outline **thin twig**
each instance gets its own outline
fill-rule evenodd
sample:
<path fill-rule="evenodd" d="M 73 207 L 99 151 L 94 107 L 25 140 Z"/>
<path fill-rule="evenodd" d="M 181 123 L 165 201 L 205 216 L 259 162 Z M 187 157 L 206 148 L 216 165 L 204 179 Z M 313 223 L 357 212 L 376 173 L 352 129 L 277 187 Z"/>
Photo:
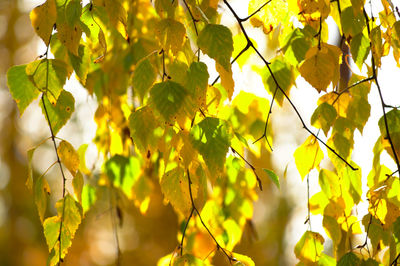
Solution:
<path fill-rule="evenodd" d="M 198 36 L 198 31 L 196 23 L 199 21 L 195 19 L 186 1 L 187 0 L 182 0 L 188 11 L 193 23 L 196 35 Z"/>
<path fill-rule="evenodd" d="M 256 172 L 256 170 L 254 166 L 249 162 L 238 152 L 231 146 L 230 147 L 230 148 L 234 154 L 236 154 L 251 168 L 256 178 L 261 191 L 263 190 L 262 185 L 262 184 L 261 180 Z"/>
<path fill-rule="evenodd" d="M 336 99 L 333 101 L 332 105 L 334 105 L 342 94 L 346 92 L 350 89 L 356 86 L 365 82 L 366 82 L 370 81 L 374 79 L 374 77 L 369 77 L 365 79 L 364 79 L 353 84 L 349 86 L 340 92 L 336 92 L 337 96 L 338 95 Z"/>
<path fill-rule="evenodd" d="M 245 18 L 241 18 L 240 21 L 243 22 L 247 21 L 249 19 L 255 15 L 259 12 L 268 4 L 273 0 L 270 0 L 266 2 L 262 5 L 255 11 L 252 14 Z"/>
<path fill-rule="evenodd" d="M 379 82 L 377 77 L 375 60 L 373 54 L 372 54 L 371 58 L 371 62 L 372 66 L 373 76 L 372 76 L 374 80 L 378 90 L 382 108 L 385 125 L 386 135 L 387 133 L 387 138 L 389 141 L 393 154 L 397 167 L 397 169 L 400 173 L 400 164 L 395 147 L 390 134 L 388 123 L 388 121 L 385 109 L 386 104 L 385 104 Z M 368 35 L 370 38 L 371 32 L 371 31 L 369 23 L 369 19 L 367 14 L 364 8 L 363 7 L 363 12 L 367 26 Z M 372 43 L 370 39 L 370 48 L 372 52 Z"/>
<path fill-rule="evenodd" d="M 328 149 L 332 152 L 341 160 L 353 170 L 358 170 L 358 168 L 353 167 L 349 162 L 340 155 L 332 148 L 323 141 L 310 130 L 306 125 L 303 119 L 298 110 L 294 104 L 286 93 L 281 87 L 274 74 L 270 66 L 270 64 L 261 54 L 254 45 L 243 26 L 242 22 L 234 10 L 228 2 L 227 0 L 223 0 L 223 1 L 227 6 L 237 21 L 248 43 L 254 50 L 265 64 L 278 89 L 279 89 L 288 101 L 297 115 L 301 122 L 304 129 L 312 135 Z"/>

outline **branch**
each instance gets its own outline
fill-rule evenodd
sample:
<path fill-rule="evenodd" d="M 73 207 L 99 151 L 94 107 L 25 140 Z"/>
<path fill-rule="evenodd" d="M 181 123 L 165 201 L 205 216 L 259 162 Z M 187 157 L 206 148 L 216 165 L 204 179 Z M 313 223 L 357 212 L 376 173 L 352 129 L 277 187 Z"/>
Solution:
<path fill-rule="evenodd" d="M 394 157 L 397 167 L 397 169 L 400 173 L 400 164 L 394 144 L 391 137 L 388 125 L 388 121 L 385 109 L 385 106 L 387 106 L 384 101 L 382 93 L 378 80 L 376 72 L 376 68 L 375 61 L 373 54 L 371 56 L 371 62 L 372 66 L 373 76 L 372 76 L 377 86 L 380 98 L 383 114 L 385 125 L 385 129 L 387 134 L 387 138 L 389 141 Z M 364 8 L 363 7 L 363 12 L 367 26 L 368 35 L 370 38 L 371 31 L 369 23 L 369 19 L 367 14 Z M 372 43 L 370 39 L 370 48 L 372 52 Z"/>
<path fill-rule="evenodd" d="M 340 92 L 336 92 L 337 96 L 338 95 L 336 99 L 333 101 L 332 105 L 334 105 L 342 94 L 345 92 L 346 92 L 350 89 L 356 86 L 365 82 L 366 82 L 370 81 L 374 79 L 374 77 L 372 76 L 357 82 L 349 86 L 342 91 Z"/>
<path fill-rule="evenodd" d="M 199 21 L 195 19 L 186 1 L 187 0 L 182 0 L 188 11 L 193 23 L 196 34 L 198 37 L 198 31 L 196 23 Z"/>
<path fill-rule="evenodd" d="M 60 265 L 63 260 L 62 259 L 62 239 L 61 237 L 64 218 L 65 210 L 65 199 L 66 183 L 66 179 L 59 156 L 57 150 L 57 145 L 55 139 L 56 138 L 52 128 L 50 119 L 44 99 L 45 93 L 47 93 L 48 89 L 49 78 L 49 67 L 48 54 L 52 35 L 51 35 L 49 40 L 49 44 L 46 49 L 45 55 L 46 65 L 46 85 L 45 89 L 46 89 L 44 93 L 42 93 L 41 99 L 47 120 L 51 135 L 51 137 L 56 155 L 56 162 L 58 163 L 62 177 L 62 191 L 63 205 L 61 218 L 60 225 L 60 231 L 58 236 L 59 246 L 59 260 L 58 265 Z"/>
<path fill-rule="evenodd" d="M 273 105 L 276 95 L 278 88 L 276 88 L 271 102 L 269 110 L 265 124 L 264 132 L 263 135 L 253 142 L 253 144 L 254 144 L 260 140 L 265 137 L 266 141 L 268 145 L 271 150 L 272 151 L 273 151 L 272 147 L 267 137 L 267 129 L 270 116 L 272 112 L 272 109 Z"/>
<path fill-rule="evenodd" d="M 284 90 L 282 89 L 277 80 L 270 66 L 269 67 L 270 64 L 260 53 L 256 48 L 250 39 L 243 25 L 241 20 L 233 9 L 230 5 L 227 0 L 223 0 L 237 21 L 246 39 L 249 46 L 251 46 L 265 64 L 278 89 L 279 89 L 288 101 L 297 115 L 301 122 L 304 129 L 312 135 L 328 149 L 332 152 L 347 165 L 353 170 L 357 170 L 359 169 L 354 167 L 341 156 L 332 148 L 329 146 L 311 131 L 306 125 L 298 110 Z"/>
<path fill-rule="evenodd" d="M 252 14 L 245 18 L 241 18 L 240 21 L 243 22 L 247 21 L 249 19 L 255 15 L 259 12 L 260 12 L 262 8 L 263 8 L 273 0 L 270 0 L 266 2 L 262 5 L 255 11 Z"/>
<path fill-rule="evenodd" d="M 222 250 L 222 251 L 227 258 L 230 264 L 231 264 L 232 261 L 236 261 L 236 259 L 229 255 L 225 249 L 220 245 L 214 236 L 204 222 L 200 214 L 200 213 L 195 205 L 192 193 L 192 191 L 191 187 L 192 183 L 188 169 L 186 169 L 188 179 L 189 193 L 192 206 L 192 209 L 190 214 L 188 218 L 184 229 L 183 234 L 180 245 L 181 250 L 180 253 L 182 257 L 183 251 L 183 243 L 186 231 L 187 228 L 190 220 L 193 215 L 194 212 L 196 212 L 199 218 L 201 223 L 211 237 L 215 243 L 218 250 Z"/>

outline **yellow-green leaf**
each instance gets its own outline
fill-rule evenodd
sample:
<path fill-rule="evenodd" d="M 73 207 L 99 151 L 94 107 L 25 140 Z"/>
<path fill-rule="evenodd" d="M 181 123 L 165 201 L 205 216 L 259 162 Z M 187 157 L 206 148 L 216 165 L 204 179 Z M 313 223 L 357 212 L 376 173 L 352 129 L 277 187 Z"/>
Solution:
<path fill-rule="evenodd" d="M 67 168 L 71 173 L 74 177 L 75 176 L 77 171 L 79 168 L 80 162 L 79 155 L 72 145 L 68 142 L 64 140 L 58 145 L 57 152 L 62 162 Z"/>
<path fill-rule="evenodd" d="M 26 69 L 27 65 L 17 65 L 19 66 L 14 66 L 10 68 L 7 72 L 7 84 L 9 88 L 10 92 L 18 107 L 21 116 L 27 107 L 33 100 L 37 98 L 40 92 L 33 84 L 29 79 L 28 74 L 27 76 Z"/>
<path fill-rule="evenodd" d="M 322 150 L 321 151 L 318 141 L 311 134 L 301 146 L 296 149 L 294 155 L 296 166 L 302 178 L 302 179 L 314 168 L 318 167 L 319 163 L 320 163 L 324 156 Z"/>
<path fill-rule="evenodd" d="M 279 189 L 280 189 L 280 185 L 279 178 L 273 171 L 267 169 L 263 169 L 266 174 L 268 175 L 271 180 L 278 188 Z"/>
<path fill-rule="evenodd" d="M 176 211 L 186 216 L 190 213 L 191 207 L 191 202 L 189 192 L 189 187 L 188 178 L 185 174 L 184 169 L 178 167 L 164 174 L 161 180 L 161 190 L 163 193 L 165 198 L 169 201 Z"/>
<path fill-rule="evenodd" d="M 152 109 L 146 106 L 137 110 L 130 115 L 129 120 L 129 125 L 130 131 L 133 141 L 138 148 L 144 152 L 147 152 L 148 149 L 154 147 L 156 143 L 156 137 L 154 133 L 155 129 L 159 126 L 153 114 Z"/>
<path fill-rule="evenodd" d="M 156 35 L 159 40 L 161 45 L 165 51 L 171 50 L 175 55 L 181 50 L 185 36 L 186 30 L 183 24 L 178 21 L 171 19 L 163 19 L 157 23 L 156 28 Z"/>
<path fill-rule="evenodd" d="M 40 105 L 43 113 L 47 120 L 46 112 L 47 111 L 49 118 L 49 122 L 53 130 L 53 134 L 57 134 L 60 129 L 64 126 L 71 116 L 74 111 L 74 105 L 75 101 L 71 93 L 63 90 L 60 95 L 55 104 L 51 103 L 45 95 L 44 100 L 46 111 L 41 100 Z"/>
<path fill-rule="evenodd" d="M 311 118 L 311 123 L 314 127 L 319 128 L 323 130 L 326 137 L 330 128 L 333 124 L 337 116 L 337 113 L 335 108 L 331 105 L 325 102 L 321 103 L 314 112 Z"/>
<path fill-rule="evenodd" d="M 222 25 L 211 24 L 207 24 L 204 28 L 199 34 L 198 41 L 198 45 L 202 52 L 206 54 L 213 59 L 219 64 L 227 71 L 231 70 L 230 69 L 230 59 L 232 55 L 233 49 L 233 43 L 232 34 L 230 30 L 226 27 Z"/>
<path fill-rule="evenodd" d="M 44 42 L 47 46 L 49 43 L 51 34 L 55 23 L 57 18 L 56 5 L 54 0 L 48 0 L 41 5 L 36 7 L 31 11 L 30 16 L 31 22 L 34 29 L 37 34 Z"/>
<path fill-rule="evenodd" d="M 44 177 L 45 176 L 41 176 L 35 181 L 34 190 L 34 196 L 35 202 L 37 206 L 38 211 L 41 222 L 43 223 L 44 219 L 44 216 L 47 208 L 47 204 L 50 192 L 50 188 L 47 181 Z"/>
<path fill-rule="evenodd" d="M 82 204 L 82 193 L 84 182 L 83 176 L 81 172 L 79 170 L 74 177 L 72 181 L 73 189 L 74 187 L 74 192 L 77 198 L 79 203 Z"/>
<path fill-rule="evenodd" d="M 297 258 L 306 265 L 314 263 L 318 261 L 323 249 L 324 238 L 318 233 L 309 231 L 306 231 L 303 235 L 302 237 L 296 245 L 294 251 Z"/>
<path fill-rule="evenodd" d="M 146 94 L 156 79 L 156 74 L 154 69 L 149 60 L 150 59 L 144 59 L 143 61 L 139 62 L 135 68 L 133 75 L 133 83 L 132 83 L 134 91 L 139 95 L 143 103 L 143 100 Z"/>

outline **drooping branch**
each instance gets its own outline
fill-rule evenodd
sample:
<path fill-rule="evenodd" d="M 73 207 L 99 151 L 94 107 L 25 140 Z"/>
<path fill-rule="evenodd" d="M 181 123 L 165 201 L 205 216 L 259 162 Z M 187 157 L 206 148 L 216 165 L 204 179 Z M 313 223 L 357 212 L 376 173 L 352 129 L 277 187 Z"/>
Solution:
<path fill-rule="evenodd" d="M 50 37 L 49 44 L 46 49 L 45 55 L 46 65 L 46 78 L 45 91 L 46 92 L 42 93 L 41 100 L 50 131 L 53 144 L 56 155 L 56 162 L 58 163 L 62 177 L 62 194 L 63 202 L 62 213 L 60 223 L 60 231 L 58 235 L 59 247 L 59 260 L 58 264 L 60 265 L 62 261 L 62 237 L 61 237 L 64 219 L 65 209 L 65 201 L 66 183 L 66 179 L 60 158 L 57 151 L 57 145 L 56 140 L 55 142 L 56 137 L 53 130 L 50 119 L 45 102 L 44 97 L 48 90 L 49 78 L 49 67 L 48 54 L 50 45 L 51 37 L 50 35 Z"/>
<path fill-rule="evenodd" d="M 259 57 L 265 64 L 274 82 L 277 87 L 288 101 L 297 115 L 304 129 L 312 135 L 328 149 L 353 170 L 358 170 L 358 168 L 353 167 L 347 160 L 337 153 L 333 148 L 328 145 L 323 141 L 314 133 L 307 127 L 302 117 L 297 108 L 286 93 L 282 88 L 276 78 L 270 66 L 270 64 L 261 54 L 257 49 L 249 37 L 243 25 L 241 20 L 235 11 L 228 2 L 227 0 L 224 0 L 224 2 L 227 6 L 237 21 L 246 39 L 249 46 L 252 47 Z"/>
<path fill-rule="evenodd" d="M 383 114 L 384 121 L 387 138 L 390 144 L 393 154 L 397 167 L 397 169 L 400 173 L 400 162 L 390 134 L 390 130 L 389 129 L 387 115 L 385 109 L 386 105 L 384 101 L 382 92 L 378 79 L 376 71 L 376 65 L 374 56 L 373 53 L 371 57 L 372 71 L 372 76 L 374 80 L 377 87 L 381 103 Z M 365 19 L 367 27 L 368 35 L 371 39 L 371 31 L 369 23 L 369 19 L 367 14 L 364 8 L 363 7 L 363 12 Z M 370 38 L 370 48 L 372 52 L 372 42 Z"/>

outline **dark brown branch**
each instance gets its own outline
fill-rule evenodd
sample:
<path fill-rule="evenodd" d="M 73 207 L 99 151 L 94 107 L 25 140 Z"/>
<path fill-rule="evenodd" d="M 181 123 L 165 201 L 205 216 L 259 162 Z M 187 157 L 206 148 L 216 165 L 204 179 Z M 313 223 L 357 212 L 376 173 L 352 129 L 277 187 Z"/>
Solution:
<path fill-rule="evenodd" d="M 353 170 L 357 170 L 359 169 L 354 167 L 348 162 L 332 148 L 329 146 L 311 131 L 306 125 L 303 119 L 298 110 L 294 104 L 286 93 L 281 87 L 274 74 L 270 66 L 269 67 L 270 64 L 260 53 L 255 47 L 248 35 L 242 23 L 242 22 L 236 13 L 230 5 L 227 0 L 223 0 L 237 21 L 249 45 L 253 48 L 260 58 L 265 64 L 278 89 L 279 89 L 288 101 L 297 115 L 302 124 L 303 128 L 312 135 L 328 149 L 332 152 L 341 160 Z"/>
<path fill-rule="evenodd" d="M 385 125 L 386 135 L 387 133 L 387 138 L 389 141 L 393 154 L 397 167 L 397 169 L 400 173 L 400 164 L 394 144 L 391 137 L 388 125 L 388 121 L 385 109 L 386 104 L 385 104 L 379 82 L 377 77 L 375 60 L 373 54 L 371 56 L 371 62 L 372 66 L 373 76 L 372 76 L 374 80 L 378 90 L 382 108 Z M 369 23 L 369 18 L 364 8 L 363 11 L 367 27 L 368 35 L 370 38 L 371 31 Z M 370 39 L 370 46 L 372 52 L 372 43 Z"/>
<path fill-rule="evenodd" d="M 337 96 L 338 95 L 336 99 L 333 101 L 332 105 L 334 105 L 342 94 L 346 92 L 350 89 L 356 86 L 365 82 L 366 82 L 370 81 L 374 79 L 374 77 L 369 77 L 365 79 L 364 79 L 353 84 L 349 86 L 342 91 L 340 92 L 336 92 Z"/>
<path fill-rule="evenodd" d="M 48 90 L 49 78 L 49 68 L 48 53 L 50 45 L 50 43 L 52 35 L 51 35 L 49 40 L 49 44 L 46 49 L 45 55 L 46 59 L 46 89 L 45 93 L 42 94 L 41 99 L 49 127 L 54 148 L 56 155 L 57 162 L 59 165 L 60 170 L 62 177 L 62 191 L 63 205 L 61 218 L 60 225 L 60 231 L 58 236 L 59 246 L 59 260 L 58 265 L 60 265 L 62 261 L 62 237 L 61 237 L 64 218 L 65 210 L 65 201 L 66 183 L 66 179 L 62 166 L 60 158 L 57 151 L 57 145 L 55 139 L 56 138 L 52 127 L 50 119 L 45 102 L 44 97 Z"/>
<path fill-rule="evenodd" d="M 186 1 L 187 0 L 182 0 L 188 11 L 193 23 L 196 34 L 198 37 L 198 31 L 196 23 L 199 21 L 195 19 Z"/>
<path fill-rule="evenodd" d="M 271 102 L 269 110 L 265 124 L 264 132 L 263 135 L 253 142 L 253 144 L 254 144 L 260 140 L 265 137 L 266 141 L 268 145 L 271 150 L 272 151 L 273 151 L 272 147 L 267 137 L 267 131 L 269 119 L 272 112 L 272 109 L 273 105 L 276 95 L 278 88 L 276 88 L 272 99 Z"/>
<path fill-rule="evenodd" d="M 230 147 L 230 148 L 234 154 L 236 154 L 251 168 L 256 178 L 261 191 L 263 190 L 262 188 L 262 184 L 261 180 L 256 172 L 256 170 L 254 166 L 249 162 L 239 153 L 231 146 Z"/>
<path fill-rule="evenodd" d="M 247 17 L 245 18 L 241 18 L 240 21 L 243 22 L 247 21 L 249 19 L 255 15 L 259 12 L 268 4 L 273 0 L 270 0 L 266 2 L 262 5 L 255 11 Z"/>
<path fill-rule="evenodd" d="M 400 259 L 400 253 L 399 253 L 390 265 L 393 266 L 398 264 L 398 260 Z"/>

